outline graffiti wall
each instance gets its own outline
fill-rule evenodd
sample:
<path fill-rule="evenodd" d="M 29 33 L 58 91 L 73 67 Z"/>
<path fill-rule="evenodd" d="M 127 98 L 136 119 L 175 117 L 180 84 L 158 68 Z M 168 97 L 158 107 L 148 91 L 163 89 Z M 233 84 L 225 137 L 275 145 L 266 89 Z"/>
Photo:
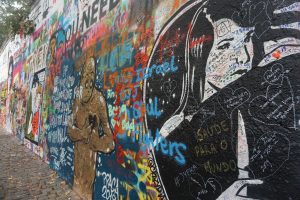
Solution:
<path fill-rule="evenodd" d="M 85 199 L 229 199 L 298 199 L 300 195 L 298 188 L 300 184 L 300 87 L 299 79 L 300 69 L 300 3 L 295 0 L 169 0 L 165 1 L 159 0 L 46 0 L 38 2 L 30 16 L 38 21 L 34 34 L 26 37 L 8 57 L 6 82 L 2 83 L 0 123 L 11 127 L 13 133 L 29 148 L 37 154 Z"/>

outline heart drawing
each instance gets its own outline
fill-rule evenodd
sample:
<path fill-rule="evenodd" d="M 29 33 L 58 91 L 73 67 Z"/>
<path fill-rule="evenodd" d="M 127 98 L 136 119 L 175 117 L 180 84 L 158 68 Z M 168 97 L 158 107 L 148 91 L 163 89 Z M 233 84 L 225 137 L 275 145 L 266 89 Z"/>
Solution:
<path fill-rule="evenodd" d="M 172 81 L 168 81 L 163 83 L 163 91 L 168 98 L 170 98 L 170 97 L 175 90 L 177 86 L 177 82 L 173 80 Z"/>
<path fill-rule="evenodd" d="M 231 17 L 233 21 L 238 22 L 239 25 L 243 24 L 240 22 L 243 22 L 248 15 L 246 14 L 248 13 L 247 9 L 243 9 L 239 12 L 235 11 L 232 15 L 232 17 Z"/>
<path fill-rule="evenodd" d="M 284 73 L 283 69 L 284 70 L 282 65 L 278 63 L 277 63 L 273 65 L 271 69 L 266 71 L 264 75 L 264 79 L 270 84 L 280 85 L 282 84 L 283 76 L 284 78 Z"/>
<path fill-rule="evenodd" d="M 258 39 L 260 39 L 262 35 L 268 31 L 271 27 L 271 22 L 269 21 L 265 21 L 263 22 L 257 22 L 255 25 L 255 34 Z"/>
<path fill-rule="evenodd" d="M 264 178 L 272 175 L 289 159 L 290 149 L 290 140 L 286 136 L 275 131 L 271 131 L 264 134 L 258 139 L 251 152 L 250 158 L 250 162 L 254 167 L 250 168 L 256 178 Z M 280 151 L 277 150 L 280 149 Z"/>
<path fill-rule="evenodd" d="M 218 101 L 221 106 L 224 110 L 228 116 L 230 116 L 233 110 L 234 110 L 243 104 L 249 99 L 251 95 L 249 91 L 246 88 L 242 87 L 235 90 L 233 90 L 230 88 L 225 88 L 221 90 L 219 95 L 218 96 Z"/>
<path fill-rule="evenodd" d="M 269 85 L 265 96 L 258 96 L 251 101 L 249 105 L 249 114 L 257 121 L 270 125 L 278 125 L 289 128 L 295 128 L 295 107 L 292 90 L 291 91 L 291 86 L 287 77 L 285 77 L 281 85 Z"/>
<path fill-rule="evenodd" d="M 252 23 L 254 22 L 257 17 L 259 17 L 262 12 L 264 12 L 266 6 L 264 2 L 260 2 L 254 5 L 251 5 L 249 11 L 249 22 Z"/>
<path fill-rule="evenodd" d="M 202 177 L 199 173 L 192 173 L 188 178 L 189 193 L 195 198 L 193 199 L 206 199 L 212 194 L 220 194 L 222 191 L 222 185 L 214 178 L 208 178 L 207 180 Z"/>

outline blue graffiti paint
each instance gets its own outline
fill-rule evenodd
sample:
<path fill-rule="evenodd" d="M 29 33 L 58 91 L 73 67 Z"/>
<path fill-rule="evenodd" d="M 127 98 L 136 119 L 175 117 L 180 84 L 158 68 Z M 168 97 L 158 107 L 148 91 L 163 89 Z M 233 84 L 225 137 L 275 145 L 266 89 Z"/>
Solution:
<path fill-rule="evenodd" d="M 167 73 L 173 73 L 177 71 L 179 67 L 175 66 L 175 58 L 173 55 L 170 60 L 168 60 L 163 63 L 159 65 L 157 65 L 155 64 L 147 68 L 143 69 L 137 69 L 136 73 L 137 73 L 136 83 L 137 82 L 138 82 L 149 78 L 153 76 L 154 74 L 159 75 L 163 75 Z"/>
<path fill-rule="evenodd" d="M 154 148 L 155 151 L 159 152 L 159 150 L 163 154 L 167 156 L 174 157 L 174 160 L 180 165 L 184 165 L 186 162 L 185 158 L 182 152 L 187 150 L 187 146 L 185 144 L 181 143 L 174 142 L 172 141 L 168 141 L 166 138 L 162 137 L 158 129 L 157 128 L 155 135 L 155 140 L 152 136 L 151 130 L 149 130 L 149 133 L 143 136 L 143 143 L 150 147 Z"/>
<path fill-rule="evenodd" d="M 156 97 L 154 97 L 154 101 L 152 101 L 148 104 L 146 105 L 147 109 L 147 116 L 149 117 L 153 117 L 157 118 L 161 116 L 161 112 L 158 108 L 158 98 Z"/>
<path fill-rule="evenodd" d="M 49 164 L 51 168 L 56 170 L 59 175 L 68 182 L 72 184 L 73 180 L 73 159 L 74 155 L 73 148 L 73 144 L 69 138 L 67 132 L 67 123 L 71 114 L 72 103 L 74 99 L 75 95 L 75 89 L 79 81 L 79 74 L 74 72 L 73 65 L 74 67 L 74 60 L 64 60 L 62 64 L 60 76 L 57 76 L 54 82 L 55 91 L 54 92 L 51 99 L 51 104 L 53 108 L 49 113 L 48 120 L 48 124 L 46 131 L 46 135 L 49 152 Z"/>

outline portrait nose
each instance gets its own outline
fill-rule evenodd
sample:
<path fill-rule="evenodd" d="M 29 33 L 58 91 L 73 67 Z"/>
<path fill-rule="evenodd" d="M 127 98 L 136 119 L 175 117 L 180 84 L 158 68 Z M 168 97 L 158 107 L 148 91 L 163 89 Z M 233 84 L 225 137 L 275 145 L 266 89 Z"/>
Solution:
<path fill-rule="evenodd" d="M 249 52 L 246 45 L 244 45 L 244 48 L 243 53 L 246 55 L 242 57 L 244 58 L 241 60 L 241 64 L 245 64 L 249 62 L 250 62 L 250 57 Z"/>

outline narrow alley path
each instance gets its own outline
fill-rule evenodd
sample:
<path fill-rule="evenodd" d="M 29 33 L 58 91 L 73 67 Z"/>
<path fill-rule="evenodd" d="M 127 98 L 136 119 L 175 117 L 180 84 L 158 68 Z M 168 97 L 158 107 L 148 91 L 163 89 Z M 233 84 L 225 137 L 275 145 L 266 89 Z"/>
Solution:
<path fill-rule="evenodd" d="M 70 200 L 79 200 L 80 198 L 70 188 L 66 183 L 55 174 L 55 172 L 49 169 L 48 165 L 40 160 L 41 159 L 24 146 L 19 144 L 17 138 L 6 133 L 3 129 L 0 129 L 0 200 L 15 200 L 20 199 L 24 200 L 39 199 L 47 200 L 45 199 Z"/>

